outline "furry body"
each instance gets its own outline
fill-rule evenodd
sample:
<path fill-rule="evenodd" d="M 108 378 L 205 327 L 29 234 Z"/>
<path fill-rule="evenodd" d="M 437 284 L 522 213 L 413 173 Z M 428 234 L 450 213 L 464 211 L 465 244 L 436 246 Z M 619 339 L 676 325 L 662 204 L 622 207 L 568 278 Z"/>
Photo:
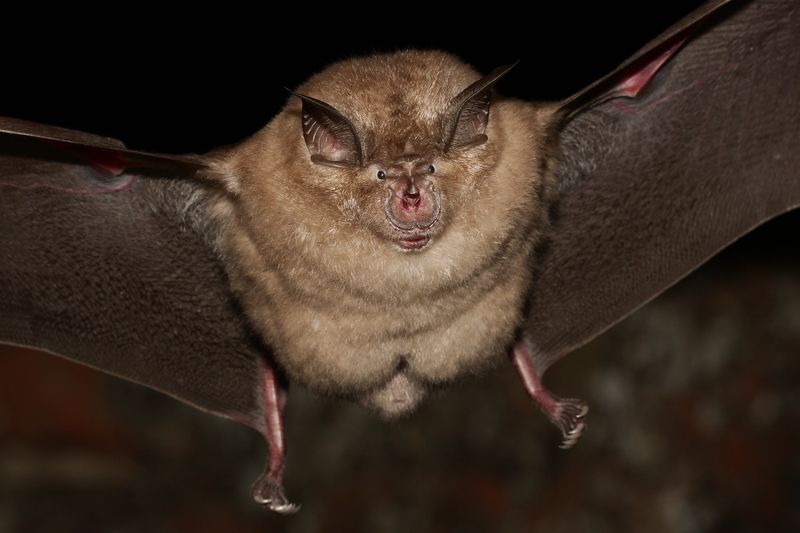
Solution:
<path fill-rule="evenodd" d="M 360 166 L 343 168 L 318 165 L 311 160 L 301 129 L 301 102 L 295 97 L 264 129 L 222 156 L 218 171 L 228 190 L 214 202 L 213 213 L 221 229 L 219 246 L 234 289 L 254 327 L 263 336 L 290 379 L 318 392 L 352 397 L 388 415 L 405 413 L 418 404 L 427 388 L 485 368 L 505 357 L 520 324 L 530 280 L 533 245 L 546 226 L 545 205 L 552 182 L 548 174 L 547 131 L 552 111 L 547 107 L 494 96 L 484 144 L 445 150 L 448 104 L 479 75 L 455 57 L 443 53 L 409 51 L 345 61 L 334 65 L 309 80 L 297 90 L 332 105 L 350 120 L 360 139 L 364 157 Z M 376 172 L 400 160 L 429 161 L 436 172 L 428 180 L 441 199 L 441 214 L 424 249 L 412 250 L 399 247 L 383 212 L 387 188 L 375 178 Z"/>

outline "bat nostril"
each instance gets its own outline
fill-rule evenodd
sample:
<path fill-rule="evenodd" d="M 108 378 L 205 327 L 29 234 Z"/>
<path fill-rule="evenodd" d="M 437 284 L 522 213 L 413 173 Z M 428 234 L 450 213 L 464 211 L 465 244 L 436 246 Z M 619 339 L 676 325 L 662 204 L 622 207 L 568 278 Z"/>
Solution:
<path fill-rule="evenodd" d="M 415 189 L 413 193 L 409 191 L 406 192 L 403 197 L 403 201 L 404 205 L 411 206 L 415 206 L 419 204 L 420 200 L 420 195 L 419 191 Z"/>

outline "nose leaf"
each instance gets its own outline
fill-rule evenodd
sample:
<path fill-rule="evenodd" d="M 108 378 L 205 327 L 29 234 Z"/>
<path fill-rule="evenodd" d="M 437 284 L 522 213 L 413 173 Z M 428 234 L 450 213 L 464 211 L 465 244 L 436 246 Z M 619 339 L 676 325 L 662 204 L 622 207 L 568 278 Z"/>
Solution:
<path fill-rule="evenodd" d="M 411 180 L 409 185 L 405 189 L 403 193 L 403 207 L 407 209 L 414 208 L 418 207 L 420 203 L 421 197 L 419 190 L 413 180 Z"/>
<path fill-rule="evenodd" d="M 417 179 L 407 176 L 395 180 L 390 186 L 390 190 L 385 207 L 388 219 L 396 228 L 408 231 L 414 228 L 424 229 L 429 227 L 438 219 L 439 209 L 439 202 L 431 183 L 424 179 Z"/>

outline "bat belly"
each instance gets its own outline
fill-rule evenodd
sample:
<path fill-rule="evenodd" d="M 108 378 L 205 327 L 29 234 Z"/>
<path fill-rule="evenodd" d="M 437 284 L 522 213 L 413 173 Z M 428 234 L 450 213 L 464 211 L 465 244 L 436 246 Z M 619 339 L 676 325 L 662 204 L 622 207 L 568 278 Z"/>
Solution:
<path fill-rule="evenodd" d="M 349 304 L 343 298 L 342 305 L 331 307 L 284 301 L 286 306 L 279 312 L 274 314 L 266 337 L 275 339 L 275 356 L 292 379 L 317 392 L 354 398 L 388 416 L 399 415 L 416 407 L 430 388 L 448 383 L 465 374 L 474 374 L 503 359 L 519 324 L 525 285 L 514 276 L 510 277 L 480 293 L 450 294 L 437 299 L 384 308 Z"/>

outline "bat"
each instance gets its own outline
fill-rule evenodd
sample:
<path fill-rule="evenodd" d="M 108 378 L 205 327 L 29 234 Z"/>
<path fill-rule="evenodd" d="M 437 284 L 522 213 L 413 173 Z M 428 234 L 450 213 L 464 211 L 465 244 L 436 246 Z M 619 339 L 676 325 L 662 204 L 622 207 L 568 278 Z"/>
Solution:
<path fill-rule="evenodd" d="M 389 414 L 414 408 L 428 388 L 495 363 L 509 350 L 530 395 L 561 428 L 568 446 L 581 434 L 586 407 L 581 401 L 559 399 L 540 384 L 544 371 L 559 358 L 607 329 L 752 227 L 800 204 L 797 173 L 798 99 L 790 89 L 798 77 L 797 10 L 788 2 L 712 2 L 695 12 L 605 78 L 560 103 L 535 105 L 503 99 L 491 92 L 505 68 L 482 78 L 458 61 L 440 54 L 416 55 L 417 64 L 436 64 L 451 77 L 420 101 L 432 118 L 428 123 L 377 121 L 385 107 L 371 108 L 341 88 L 323 88 L 326 71 L 309 81 L 265 130 L 236 147 L 201 156 L 167 156 L 130 151 L 114 140 L 6 119 L 0 125 L 3 132 L 0 315 L 0 340 L 47 350 L 165 392 L 199 408 L 242 422 L 265 434 L 270 448 L 269 468 L 253 488 L 256 499 L 279 511 L 295 511 L 281 489 L 284 446 L 281 414 L 285 377 L 324 392 L 350 396 Z M 343 316 L 342 308 L 364 312 L 386 301 L 393 310 L 448 283 L 441 266 L 456 270 L 482 260 L 501 266 L 492 276 L 467 283 L 454 272 L 443 297 L 477 301 L 496 285 L 512 285 L 499 305 L 480 311 L 450 339 L 435 337 L 423 346 L 443 351 L 429 363 L 452 367 L 431 372 L 409 352 L 381 351 L 377 325 Z M 309 349 L 313 320 L 292 309 L 306 303 L 357 330 L 326 337 L 338 351 Z M 388 331 L 386 306 L 374 318 L 404 347 L 421 340 L 439 310 L 430 305 L 401 323 L 406 330 Z M 328 225 L 350 205 L 351 215 L 377 241 L 355 240 L 362 249 L 324 241 Z M 465 234 L 478 238 L 492 225 L 505 226 L 506 247 L 470 250 Z M 359 358 L 335 369 L 355 333 L 365 336 L 358 347 L 378 352 L 375 369 Z M 370 192 L 343 190 L 364 181 L 370 171 L 370 190 L 389 191 L 378 208 Z M 341 255 L 315 262 L 307 256 L 338 245 Z M 336 67 L 365 68 L 373 77 L 382 72 L 360 60 Z M 314 183 L 297 192 L 298 180 L 312 176 L 330 188 Z M 248 252 L 256 262 L 278 262 L 268 268 L 248 266 Z M 495 187 L 478 187 L 474 181 L 486 174 Z M 373 279 L 355 288 L 344 281 L 359 277 Z M 401 268 L 420 271 L 411 285 Z M 294 275 L 294 285 L 267 278 Z M 267 171 L 275 176 L 268 184 L 256 182 Z M 303 253 L 291 239 L 309 239 Z M 294 190 L 283 202 L 267 197 Z M 488 209 L 470 225 L 462 219 Z M 341 276 L 324 278 L 324 265 Z M 338 208 L 329 191 L 342 193 Z M 356 295 L 365 306 L 343 301 Z M 395 289 L 382 296 L 375 286 Z"/>

